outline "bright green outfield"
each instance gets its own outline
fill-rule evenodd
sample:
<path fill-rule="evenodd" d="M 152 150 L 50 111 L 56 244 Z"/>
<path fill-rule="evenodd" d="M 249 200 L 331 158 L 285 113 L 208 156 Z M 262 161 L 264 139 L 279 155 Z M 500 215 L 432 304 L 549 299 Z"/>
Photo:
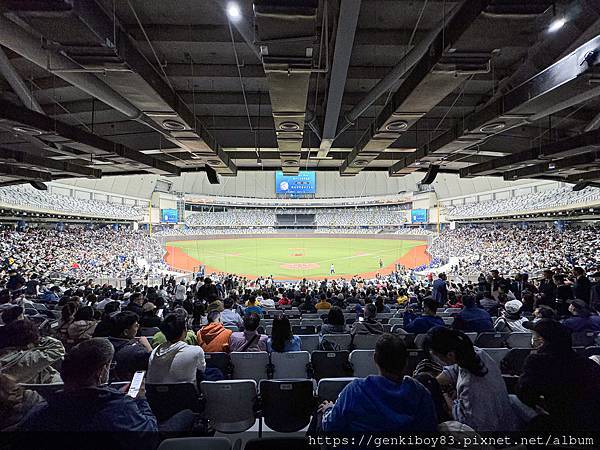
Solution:
<path fill-rule="evenodd" d="M 270 238 L 220 239 L 169 242 L 167 245 L 180 248 L 187 254 L 209 268 L 225 272 L 250 275 L 270 275 L 282 279 L 288 278 L 319 277 L 329 275 L 330 264 L 334 264 L 336 275 L 351 275 L 379 271 L 379 259 L 383 261 L 384 267 L 392 264 L 414 247 L 425 243 L 421 241 L 381 239 L 371 238 L 284 238 L 268 237 Z M 286 264 L 299 265 L 295 267 L 285 266 Z"/>

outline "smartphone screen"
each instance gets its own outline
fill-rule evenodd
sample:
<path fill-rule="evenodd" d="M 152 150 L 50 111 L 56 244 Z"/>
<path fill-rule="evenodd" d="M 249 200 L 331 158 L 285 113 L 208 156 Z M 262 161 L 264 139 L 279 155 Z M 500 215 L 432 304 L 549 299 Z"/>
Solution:
<path fill-rule="evenodd" d="M 127 395 L 133 398 L 136 398 L 138 394 L 145 375 L 145 371 L 137 371 L 134 375 L 129 388 Z"/>
<path fill-rule="evenodd" d="M 163 309 L 159 309 L 157 313 L 157 316 L 161 318 L 163 317 Z"/>
<path fill-rule="evenodd" d="M 358 318 L 359 322 L 363 322 L 364 321 L 364 317 L 360 317 Z"/>

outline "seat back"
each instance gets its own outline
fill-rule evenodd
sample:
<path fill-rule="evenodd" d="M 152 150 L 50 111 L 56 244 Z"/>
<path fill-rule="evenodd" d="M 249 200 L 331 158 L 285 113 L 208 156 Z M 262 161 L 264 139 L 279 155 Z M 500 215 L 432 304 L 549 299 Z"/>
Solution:
<path fill-rule="evenodd" d="M 512 348 L 531 348 L 532 333 L 528 332 L 513 332 L 506 338 L 506 343 L 507 347 Z"/>
<path fill-rule="evenodd" d="M 414 339 L 414 345 L 416 349 L 423 349 L 425 339 L 427 338 L 427 334 L 417 334 Z"/>
<path fill-rule="evenodd" d="M 302 318 L 300 324 L 300 325 L 305 326 L 320 326 L 324 323 L 323 322 L 320 318 L 308 319 Z"/>
<path fill-rule="evenodd" d="M 224 352 L 206 352 L 205 355 L 206 367 L 219 369 L 226 378 L 231 378 L 233 367 L 230 358 L 229 354 Z"/>
<path fill-rule="evenodd" d="M 395 325 L 399 325 L 402 326 L 403 324 L 403 318 L 395 317 L 393 317 L 388 320 L 388 324 L 392 326 L 393 328 Z"/>
<path fill-rule="evenodd" d="M 419 362 L 427 357 L 427 355 L 424 350 L 411 349 L 407 353 L 407 357 L 406 364 L 404 369 L 404 373 L 411 376 Z"/>
<path fill-rule="evenodd" d="M 274 352 L 271 353 L 271 363 L 273 366 L 273 378 L 276 379 L 304 378 L 309 378 L 307 369 L 310 361 L 310 353 L 306 351 L 296 351 L 294 352 L 288 352 L 284 353 Z"/>
<path fill-rule="evenodd" d="M 141 327 L 139 330 L 139 335 L 141 336 L 148 337 L 152 337 L 161 330 L 157 327 Z"/>
<path fill-rule="evenodd" d="M 200 388 L 206 403 L 204 408 L 203 415 L 216 430 L 222 433 L 240 433 L 249 429 L 255 424 L 255 409 L 257 394 L 257 383 L 253 380 L 230 380 L 226 381 L 205 381 L 201 382 Z"/>
<path fill-rule="evenodd" d="M 176 438 L 166 439 L 161 442 L 157 450 L 231 450 L 231 443 L 228 438 L 220 437 L 187 437 L 185 438 Z"/>
<path fill-rule="evenodd" d="M 301 350 L 311 352 L 319 348 L 319 335 L 315 334 L 313 335 L 299 335 L 301 342 Z"/>
<path fill-rule="evenodd" d="M 49 396 L 63 389 L 64 389 L 64 383 L 52 383 L 48 384 L 19 384 L 25 390 L 31 390 L 36 392 L 42 397 L 46 399 Z"/>
<path fill-rule="evenodd" d="M 233 332 L 238 332 L 239 330 L 238 326 L 232 325 L 228 325 L 223 327 L 225 328 L 232 331 Z"/>
<path fill-rule="evenodd" d="M 467 335 L 472 342 L 473 343 L 474 343 L 478 335 L 478 333 L 476 332 L 466 332 L 465 335 Z"/>
<path fill-rule="evenodd" d="M 339 378 L 323 378 L 318 382 L 317 393 L 320 402 L 327 400 L 332 401 L 336 401 L 340 393 L 345 387 L 347 385 L 357 378 L 353 377 L 341 377 Z"/>
<path fill-rule="evenodd" d="M 352 339 L 350 334 L 323 334 L 323 339 L 328 341 L 339 346 L 339 350 L 349 350 L 352 340 Z"/>
<path fill-rule="evenodd" d="M 316 403 L 313 392 L 313 382 L 310 380 L 262 380 L 259 385 L 259 389 L 262 402 L 262 416 L 265 423 L 268 427 L 277 432 L 295 432 L 300 430 L 308 425 L 313 414 Z"/>
<path fill-rule="evenodd" d="M 283 449 L 290 450 L 314 450 L 314 446 L 310 446 L 309 440 L 304 437 L 270 437 L 266 438 L 249 439 L 244 446 L 244 450 L 279 450 Z"/>
<path fill-rule="evenodd" d="M 502 374 L 511 375 L 520 375 L 526 358 L 531 353 L 532 349 L 528 348 L 511 348 L 508 352 L 503 358 L 500 363 Z"/>
<path fill-rule="evenodd" d="M 378 320 L 385 319 L 389 319 L 393 317 L 394 317 L 394 313 L 377 313 L 376 318 Z"/>
<path fill-rule="evenodd" d="M 258 383 L 260 380 L 268 378 L 267 367 L 269 363 L 268 352 L 232 352 L 230 356 L 233 367 L 232 379 L 250 379 L 255 381 Z"/>
<path fill-rule="evenodd" d="M 362 378 L 371 375 L 376 375 L 379 373 L 376 365 L 373 358 L 374 350 L 355 350 L 350 353 L 349 359 L 353 369 L 354 376 Z"/>
<path fill-rule="evenodd" d="M 484 348 L 483 350 L 500 366 L 501 362 L 511 349 L 503 348 Z"/>
<path fill-rule="evenodd" d="M 416 335 L 412 333 L 408 333 L 406 332 L 402 329 L 401 328 L 399 333 L 397 329 L 393 329 L 393 333 L 398 335 L 398 336 L 404 340 L 405 346 L 409 349 L 415 349 L 416 347 L 415 341 Z"/>
<path fill-rule="evenodd" d="M 588 331 L 583 331 L 579 332 L 573 332 L 571 336 L 572 342 L 572 347 L 585 347 L 592 346 L 596 344 L 596 339 L 598 335 L 598 332 Z"/>
<path fill-rule="evenodd" d="M 147 400 L 158 421 L 162 421 L 185 409 L 189 409 L 195 412 L 200 412 L 201 408 L 198 393 L 194 384 L 190 383 L 180 383 L 176 384 L 145 384 Z"/>
<path fill-rule="evenodd" d="M 358 334 L 353 337 L 352 344 L 353 349 L 368 350 L 375 350 L 375 345 L 378 340 L 382 335 L 368 334 L 370 335 L 360 335 Z"/>
<path fill-rule="evenodd" d="M 348 360 L 349 354 L 348 350 L 336 351 L 321 351 L 317 350 L 312 352 L 311 357 L 311 361 L 314 373 L 314 378 L 318 380 L 324 378 L 348 377 L 352 375 L 352 370 Z"/>
<path fill-rule="evenodd" d="M 501 348 L 506 346 L 506 340 L 510 334 L 509 333 L 484 332 L 479 334 L 475 340 L 474 345 L 481 348 Z"/>
<path fill-rule="evenodd" d="M 454 321 L 454 317 L 450 317 L 452 316 L 448 317 L 444 317 L 442 318 L 446 326 L 450 326 L 452 325 Z"/>
<path fill-rule="evenodd" d="M 584 353 L 585 357 L 595 356 L 596 355 L 600 355 L 600 346 L 592 346 L 585 348 L 585 349 Z"/>
<path fill-rule="evenodd" d="M 312 325 L 295 325 L 297 326 L 292 326 L 292 333 L 295 335 L 306 335 L 317 334 L 318 330 L 316 329 L 319 327 Z"/>

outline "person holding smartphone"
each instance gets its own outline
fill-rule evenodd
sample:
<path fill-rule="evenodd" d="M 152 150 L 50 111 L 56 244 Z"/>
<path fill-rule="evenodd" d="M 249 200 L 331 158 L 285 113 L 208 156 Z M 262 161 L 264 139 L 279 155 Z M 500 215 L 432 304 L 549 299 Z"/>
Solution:
<path fill-rule="evenodd" d="M 33 409 L 22 425 L 22 430 L 38 432 L 101 432 L 94 435 L 96 439 L 105 439 L 111 441 L 111 447 L 140 447 L 140 439 L 146 438 L 153 441 L 157 438 L 158 426 L 156 418 L 152 412 L 144 394 L 143 383 L 134 398 L 125 394 L 129 388 L 119 391 L 106 386 L 114 353 L 113 345 L 106 338 L 92 338 L 75 346 L 66 356 L 63 362 L 61 371 L 64 384 L 64 389 Z M 56 433 L 56 440 L 63 436 L 68 439 L 66 434 Z"/>

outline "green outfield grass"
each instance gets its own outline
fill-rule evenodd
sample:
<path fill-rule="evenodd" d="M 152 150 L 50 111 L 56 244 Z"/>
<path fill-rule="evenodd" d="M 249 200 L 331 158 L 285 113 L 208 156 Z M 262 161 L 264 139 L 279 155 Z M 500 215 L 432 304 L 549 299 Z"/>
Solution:
<path fill-rule="evenodd" d="M 278 278 L 329 277 L 330 264 L 334 264 L 336 275 L 348 276 L 380 271 L 378 261 L 382 260 L 385 268 L 389 271 L 395 262 L 407 254 L 414 247 L 426 243 L 422 241 L 381 239 L 373 238 L 282 238 L 270 237 L 264 238 L 219 239 L 169 242 L 165 245 L 179 248 L 186 254 L 213 270 L 241 274 L 271 276 Z"/>

